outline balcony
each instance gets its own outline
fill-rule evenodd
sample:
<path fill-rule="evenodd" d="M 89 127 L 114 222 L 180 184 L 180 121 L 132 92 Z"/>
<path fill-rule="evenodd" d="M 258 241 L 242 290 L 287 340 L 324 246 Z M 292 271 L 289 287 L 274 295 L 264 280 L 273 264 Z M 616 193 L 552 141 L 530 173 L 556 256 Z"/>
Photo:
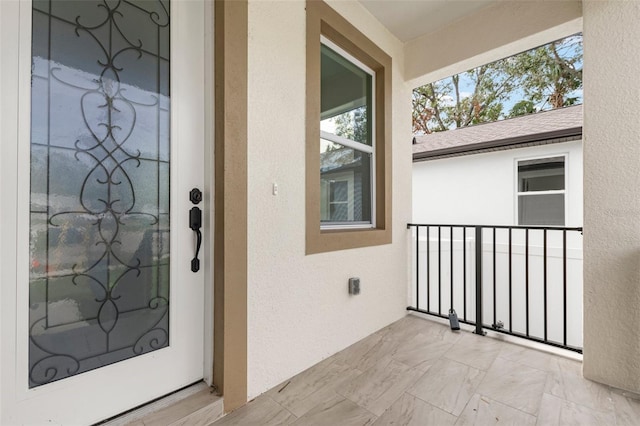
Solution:
<path fill-rule="evenodd" d="M 409 310 L 444 318 L 454 311 L 461 323 L 474 325 L 476 334 L 483 335 L 485 329 L 564 349 L 582 353 L 583 331 L 582 228 L 532 226 L 415 224 L 409 224 L 408 228 L 412 230 L 412 284 Z"/>
<path fill-rule="evenodd" d="M 313 425 L 423 425 L 427 424 L 442 425 L 492 424 L 541 425 L 568 424 L 627 425 L 636 424 L 640 416 L 640 397 L 583 379 L 581 372 L 581 361 L 520 346 L 497 339 L 475 335 L 471 326 L 462 325 L 462 331 L 451 331 L 447 325 L 412 314 L 384 328 L 275 387 L 236 411 L 217 421 L 215 425 L 273 425 L 290 424 Z"/>
<path fill-rule="evenodd" d="M 248 404 L 218 421 L 216 425 L 268 425 L 291 424 L 315 425 L 460 424 L 586 424 L 609 425 L 636 424 L 640 414 L 640 396 L 589 381 L 582 376 L 582 228 L 410 224 L 412 247 L 412 274 L 408 309 L 412 314 L 382 329 L 268 391 Z M 451 311 L 456 311 L 462 330 L 452 331 L 447 320 Z"/>

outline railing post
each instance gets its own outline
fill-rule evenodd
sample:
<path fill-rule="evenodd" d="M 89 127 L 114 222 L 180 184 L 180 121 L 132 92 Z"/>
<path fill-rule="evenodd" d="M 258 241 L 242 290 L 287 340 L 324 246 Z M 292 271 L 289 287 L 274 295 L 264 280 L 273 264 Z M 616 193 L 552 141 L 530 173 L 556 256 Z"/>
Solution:
<path fill-rule="evenodd" d="M 474 332 L 475 334 L 484 335 L 482 324 L 482 247 L 482 226 L 475 226 L 475 240 L 476 274 L 476 328 Z"/>

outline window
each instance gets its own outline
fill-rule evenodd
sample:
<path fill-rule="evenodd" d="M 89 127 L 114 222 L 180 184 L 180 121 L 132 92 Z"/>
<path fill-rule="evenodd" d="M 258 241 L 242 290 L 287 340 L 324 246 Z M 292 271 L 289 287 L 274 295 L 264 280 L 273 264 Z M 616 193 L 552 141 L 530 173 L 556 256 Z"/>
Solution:
<path fill-rule="evenodd" d="M 348 185 L 349 181 L 330 181 L 329 219 L 331 222 L 342 222 L 350 220 L 353 220 L 353 204 L 350 200 Z"/>
<path fill-rule="evenodd" d="M 547 226 L 564 226 L 565 222 L 565 156 L 557 156 L 559 157 L 525 160 L 518 162 L 518 175 L 517 180 L 518 190 L 517 195 L 518 225 Z"/>
<path fill-rule="evenodd" d="M 375 192 L 375 178 L 372 167 L 375 163 L 375 139 L 372 131 L 375 105 L 373 89 L 375 82 L 375 72 L 323 37 L 321 48 L 321 90 L 320 137 L 319 141 L 320 157 L 321 191 L 329 190 L 328 197 L 321 194 L 321 226 L 326 229 L 346 227 L 372 227 L 375 222 L 372 206 Z M 346 180 L 336 181 L 336 175 L 343 176 Z"/>
<path fill-rule="evenodd" d="M 391 243 L 391 58 L 328 5 L 322 1 L 308 0 L 306 4 L 307 21 L 306 144 L 306 254 Z"/>

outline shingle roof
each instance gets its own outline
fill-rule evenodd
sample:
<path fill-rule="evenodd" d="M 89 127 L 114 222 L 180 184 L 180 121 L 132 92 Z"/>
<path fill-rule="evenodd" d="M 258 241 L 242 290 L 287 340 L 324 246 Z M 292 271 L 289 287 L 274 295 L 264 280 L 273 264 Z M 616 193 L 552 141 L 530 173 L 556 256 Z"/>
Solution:
<path fill-rule="evenodd" d="M 344 148 L 336 149 L 331 151 L 327 151 L 320 154 L 321 159 L 320 172 L 324 173 L 336 171 L 350 166 L 358 165 L 361 161 L 359 155 L 356 159 L 353 153 L 357 152 L 350 148 Z"/>
<path fill-rule="evenodd" d="M 560 142 L 580 138 L 582 133 L 582 105 L 563 108 L 490 123 L 471 126 L 458 129 L 418 136 L 414 137 L 413 154 L 413 161 L 447 156 L 464 155 L 473 152 L 483 152 L 488 150 L 517 148 L 526 145 Z"/>

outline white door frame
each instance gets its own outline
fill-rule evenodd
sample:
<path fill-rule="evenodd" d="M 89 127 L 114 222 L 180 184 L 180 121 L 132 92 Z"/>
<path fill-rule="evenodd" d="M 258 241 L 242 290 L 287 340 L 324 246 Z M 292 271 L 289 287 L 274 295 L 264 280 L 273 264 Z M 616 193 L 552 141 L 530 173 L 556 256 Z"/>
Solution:
<path fill-rule="evenodd" d="M 20 328 L 6 318 L 19 318 L 24 324 L 25 316 L 16 306 L 28 306 L 18 301 L 25 298 L 17 290 L 17 284 L 24 274 L 16 265 L 24 263 L 25 253 L 15 249 L 26 234 L 21 232 L 30 221 L 16 209 L 18 205 L 28 205 L 29 194 L 19 192 L 16 181 L 28 179 L 29 172 L 18 168 L 18 159 L 29 158 L 29 130 L 31 42 L 30 0 L 1 0 L 0 5 L 0 105 L 2 109 L 0 116 L 0 201 L 0 292 L 0 395 L 0 423 L 7 419 L 16 419 L 16 403 L 30 399 L 39 393 L 54 393 L 82 377 L 96 376 L 102 368 L 30 390 L 21 383 L 18 373 L 26 361 L 19 358 L 16 348 L 24 344 L 25 336 L 19 334 Z M 204 359 L 193 379 L 203 378 L 210 384 L 212 379 L 213 350 L 213 309 L 212 232 L 213 154 L 213 119 L 204 120 L 206 115 L 213 118 L 213 5 L 202 0 L 194 9 L 194 2 L 190 0 L 191 7 L 184 17 L 190 24 L 181 28 L 174 24 L 171 36 L 173 46 L 194 29 L 194 25 L 201 25 L 203 33 L 212 37 L 201 38 L 189 47 L 192 52 L 189 61 L 176 60 L 177 49 L 173 49 L 172 75 L 176 76 L 195 67 L 203 72 L 201 81 L 172 82 L 172 95 L 184 90 L 198 95 L 202 116 L 198 118 L 207 125 L 196 129 L 184 124 L 189 117 L 172 117 L 172 140 L 199 138 L 205 141 L 204 220 L 205 239 L 201 274 L 205 277 L 204 300 L 199 301 L 204 307 L 203 330 L 194 337 L 203 352 Z M 96 416 L 88 421 L 98 421 L 149 400 L 138 400 L 117 388 L 117 379 L 110 382 L 96 381 L 96 386 L 112 386 L 116 408 Z M 136 372 L 136 364 L 151 362 L 158 355 L 153 352 L 125 361 L 132 363 L 131 373 Z M 174 192 L 171 208 L 189 209 L 188 201 L 178 199 L 183 195 Z M 155 398 L 176 389 L 163 389 L 161 381 L 148 384 L 157 390 Z M 78 399 L 70 407 L 70 412 L 92 399 L 85 395 L 77 395 Z M 172 253 L 178 251 L 178 237 L 172 239 Z M 172 7 L 172 20 L 177 21 L 181 12 L 176 14 L 177 7 Z M 182 241 L 180 247 L 187 245 L 192 251 L 191 235 L 187 233 L 190 241 Z M 173 272 L 171 281 L 176 285 Z M 174 5 L 181 0 L 173 0 Z M 195 50 L 200 55 L 192 55 Z M 21 143 L 10 143 L 17 140 Z"/>

